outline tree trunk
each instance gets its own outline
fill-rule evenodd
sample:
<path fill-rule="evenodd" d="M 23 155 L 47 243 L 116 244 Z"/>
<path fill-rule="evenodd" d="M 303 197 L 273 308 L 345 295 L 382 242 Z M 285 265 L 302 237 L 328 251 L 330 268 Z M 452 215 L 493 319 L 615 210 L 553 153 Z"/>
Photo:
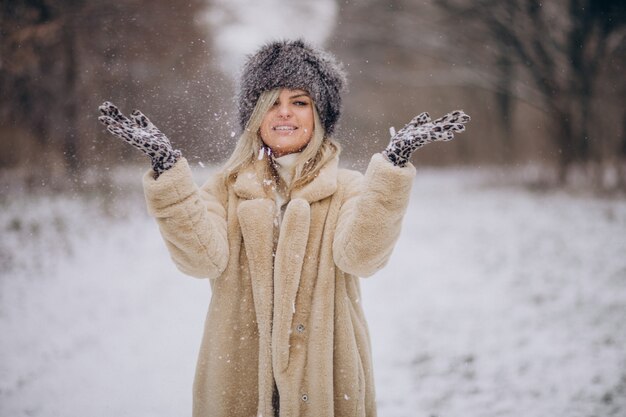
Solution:
<path fill-rule="evenodd" d="M 623 110 L 622 115 L 622 127 L 619 141 L 619 145 L 618 154 L 616 159 L 618 178 L 618 185 L 622 190 L 626 191 L 626 111 Z"/>
<path fill-rule="evenodd" d="M 569 171 L 570 168 L 575 159 L 574 147 L 572 141 L 573 132 L 572 123 L 572 116 L 571 112 L 560 112 L 553 115 L 556 128 L 556 135 L 555 142 L 557 143 L 559 155 L 557 166 L 557 180 L 560 186 L 566 183 Z"/>
<path fill-rule="evenodd" d="M 497 65 L 499 69 L 498 86 L 496 93 L 497 109 L 503 136 L 502 140 L 504 155 L 504 160 L 511 163 L 515 154 L 514 144 L 512 136 L 513 124 L 513 108 L 512 83 L 514 76 L 514 67 L 509 55 L 503 50 L 498 60 Z M 504 49 L 503 45 L 499 45 Z"/>
<path fill-rule="evenodd" d="M 66 168 L 72 175 L 77 173 L 79 168 L 77 151 L 78 153 L 77 98 L 77 82 L 78 75 L 77 64 L 76 36 L 71 17 L 65 20 L 63 28 L 63 48 L 65 60 L 65 70 L 64 79 L 66 95 L 65 94 L 64 111 L 66 129 L 63 140 L 63 154 Z"/>

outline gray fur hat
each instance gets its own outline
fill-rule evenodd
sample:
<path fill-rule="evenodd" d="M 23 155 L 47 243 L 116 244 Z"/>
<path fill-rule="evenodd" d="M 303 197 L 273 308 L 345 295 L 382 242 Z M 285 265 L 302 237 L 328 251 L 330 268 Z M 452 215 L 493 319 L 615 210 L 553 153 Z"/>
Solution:
<path fill-rule="evenodd" d="M 302 89 L 309 93 L 314 102 L 327 136 L 331 136 L 341 113 L 341 95 L 346 85 L 346 76 L 341 64 L 329 53 L 314 48 L 308 45 L 301 40 L 293 41 L 276 41 L 265 45 L 247 59 L 242 72 L 237 99 L 240 125 L 243 130 L 250 118 L 258 100 L 262 92 L 277 88 Z"/>

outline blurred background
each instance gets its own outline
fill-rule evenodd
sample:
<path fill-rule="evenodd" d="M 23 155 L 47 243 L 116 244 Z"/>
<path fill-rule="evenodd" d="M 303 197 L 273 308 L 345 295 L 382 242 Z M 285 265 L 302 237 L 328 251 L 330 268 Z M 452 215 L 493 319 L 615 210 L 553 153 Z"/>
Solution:
<path fill-rule="evenodd" d="M 48 186 L 67 185 L 68 177 L 77 184 L 89 169 L 101 173 L 121 163 L 142 158 L 108 135 L 96 121 L 98 104 L 109 99 L 127 112 L 140 107 L 191 160 L 213 163 L 223 161 L 232 150 L 238 128 L 234 122 L 234 93 L 238 70 L 245 56 L 270 39 L 301 37 L 332 50 L 345 65 L 351 79 L 338 138 L 345 146 L 344 158 L 362 169 L 371 154 L 384 148 L 389 138 L 389 126 L 401 127 L 417 113 L 427 110 L 435 117 L 459 107 L 474 117 L 468 136 L 444 147 L 434 146 L 420 152 L 420 165 L 490 165 L 542 167 L 542 180 L 551 185 L 582 178 L 599 189 L 624 189 L 626 149 L 625 2 L 614 0 L 557 0 L 545 3 L 531 0 L 490 1 L 436 0 L 292 1 L 267 0 L 253 3 L 237 0 L 146 1 L 132 0 L 109 2 L 71 0 L 3 1 L 0 19 L 0 138 L 9 151 L 0 154 L 0 168 L 4 173 L 16 170 L 36 189 L 44 178 Z"/>
<path fill-rule="evenodd" d="M 150 165 L 144 156 L 110 134 L 97 122 L 99 104 L 110 99 L 126 114 L 137 107 L 150 117 L 190 161 L 196 181 L 201 184 L 228 157 L 237 139 L 234 96 L 240 65 L 260 45 L 273 39 L 301 37 L 334 53 L 344 64 L 350 78 L 337 138 L 343 144 L 342 165 L 363 171 L 371 155 L 387 146 L 390 127 L 399 128 L 423 110 L 436 117 L 457 108 L 473 116 L 466 132 L 451 142 L 428 145 L 412 156 L 418 170 L 402 233 L 388 266 L 362 284 L 362 300 L 370 328 L 380 417 L 442 416 L 485 417 L 513 416 L 624 417 L 626 409 L 626 2 L 618 0 L 125 0 L 0 0 L 0 328 L 0 417 L 65 416 L 178 416 L 191 414 L 191 385 L 210 293 L 208 282 L 184 277 L 172 264 L 154 221 L 146 213 L 140 178 Z"/>

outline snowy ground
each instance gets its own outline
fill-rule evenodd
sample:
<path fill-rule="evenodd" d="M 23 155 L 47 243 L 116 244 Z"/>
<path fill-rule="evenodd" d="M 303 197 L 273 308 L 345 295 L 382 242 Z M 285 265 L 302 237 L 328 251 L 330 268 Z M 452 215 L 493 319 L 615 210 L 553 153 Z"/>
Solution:
<path fill-rule="evenodd" d="M 380 417 L 625 416 L 626 408 L 626 200 L 606 200 L 555 192 L 543 194 L 492 182 L 493 173 L 486 170 L 420 170 L 402 236 L 388 267 L 363 283 L 364 301 L 373 341 Z M 132 180 L 102 193 L 73 197 L 34 197 L 11 192 L 0 198 L 0 417 L 51 416 L 190 416 L 192 378 L 209 294 L 208 282 L 183 276 L 172 266 L 153 221 L 146 214 L 139 188 L 140 170 L 132 170 Z"/>

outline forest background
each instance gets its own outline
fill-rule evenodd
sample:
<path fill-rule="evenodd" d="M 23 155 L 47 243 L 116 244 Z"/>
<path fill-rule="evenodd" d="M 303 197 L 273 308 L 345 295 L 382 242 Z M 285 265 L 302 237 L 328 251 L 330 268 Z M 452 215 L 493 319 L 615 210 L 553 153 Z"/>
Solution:
<path fill-rule="evenodd" d="M 458 107 L 473 115 L 472 127 L 463 138 L 445 146 L 436 145 L 419 152 L 421 165 L 496 165 L 527 170 L 528 181 L 537 186 L 586 185 L 600 192 L 626 188 L 626 81 L 623 75 L 626 58 L 626 3 L 608 0 L 557 0 L 543 3 L 536 0 L 481 1 L 453 0 L 388 0 L 291 2 L 284 19 L 273 20 L 266 17 L 281 12 L 280 2 L 270 1 L 254 6 L 241 1 L 207 0 L 127 0 L 111 2 L 80 0 L 2 0 L 0 14 L 0 137 L 6 151 L 0 154 L 0 173 L 30 190 L 101 186 L 117 165 L 143 159 L 120 141 L 112 139 L 96 121 L 98 104 L 109 99 L 127 112 L 140 107 L 193 163 L 219 163 L 228 156 L 236 140 L 234 93 L 238 68 L 246 54 L 273 37 L 302 37 L 331 50 L 345 64 L 350 80 L 342 122 L 336 136 L 344 146 L 344 162 L 362 169 L 372 153 L 382 150 L 387 143 L 391 126 L 398 128 L 422 110 L 437 116 Z M 256 32 L 247 29 L 245 19 L 255 21 Z"/>

